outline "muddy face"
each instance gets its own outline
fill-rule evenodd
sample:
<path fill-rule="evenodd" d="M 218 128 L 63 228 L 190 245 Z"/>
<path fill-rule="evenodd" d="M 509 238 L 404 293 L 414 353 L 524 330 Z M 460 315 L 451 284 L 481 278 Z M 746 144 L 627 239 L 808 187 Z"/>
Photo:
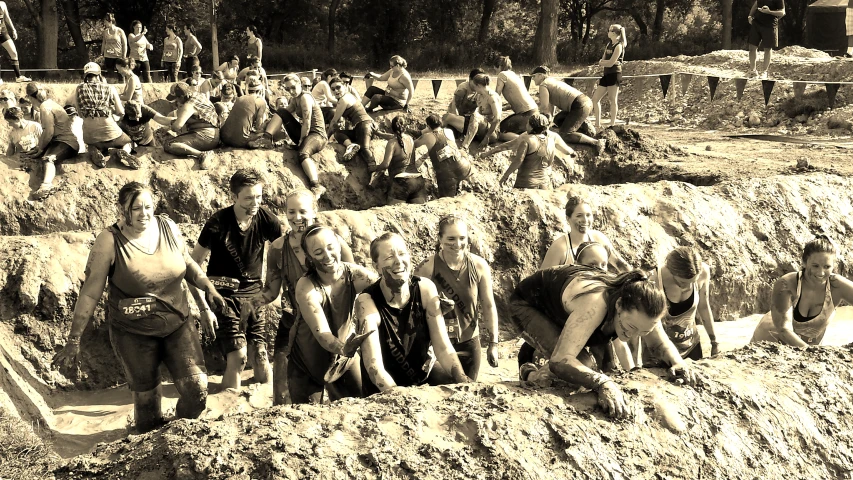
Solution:
<path fill-rule="evenodd" d="M 300 195 L 290 198 L 287 202 L 286 209 L 286 216 L 289 224 L 293 232 L 300 234 L 309 226 L 316 222 L 317 215 L 313 204 L 313 200 L 306 195 Z"/>
<path fill-rule="evenodd" d="M 263 184 L 259 184 L 249 187 L 243 187 L 236 195 L 232 194 L 232 198 L 234 201 L 234 209 L 243 215 L 251 217 L 258 213 L 261 204 L 263 200 Z"/>
<path fill-rule="evenodd" d="M 616 333 L 619 339 L 626 342 L 630 339 L 642 337 L 650 333 L 660 321 L 660 317 L 651 317 L 647 314 L 636 309 L 628 310 L 624 310 L 617 305 L 617 313 L 614 320 Z"/>
<path fill-rule="evenodd" d="M 125 221 L 128 226 L 143 230 L 150 225 L 154 215 L 154 202 L 151 193 L 147 191 L 142 191 L 133 202 L 123 206 Z"/>
<path fill-rule="evenodd" d="M 569 223 L 572 230 L 584 234 L 590 229 L 592 229 L 594 218 L 590 205 L 583 203 L 576 207 L 569 218 Z"/>
<path fill-rule="evenodd" d="M 453 257 L 458 256 L 465 252 L 469 244 L 467 226 L 461 222 L 448 225 L 444 228 L 444 231 L 439 240 L 441 251 L 446 255 Z"/>
<path fill-rule="evenodd" d="M 334 273 L 340 270 L 342 266 L 341 261 L 341 248 L 337 236 L 333 231 L 324 228 L 314 235 L 307 239 L 306 246 L 309 251 L 305 252 L 309 255 L 318 271 L 326 273 Z"/>
<path fill-rule="evenodd" d="M 811 254 L 808 258 L 804 267 L 806 280 L 818 284 L 823 285 L 830 277 L 833 272 L 836 262 L 836 256 L 831 253 L 820 252 Z"/>
<path fill-rule="evenodd" d="M 411 259 L 409 251 L 403 239 L 398 236 L 381 243 L 378 249 L 378 259 L 375 265 L 377 271 L 381 274 L 383 282 L 394 292 L 399 292 L 403 286 L 407 284 L 411 276 Z"/>
<path fill-rule="evenodd" d="M 581 256 L 577 259 L 579 264 L 597 268 L 606 272 L 608 268 L 608 260 L 609 258 L 607 250 L 601 245 L 592 245 L 583 249 Z"/>

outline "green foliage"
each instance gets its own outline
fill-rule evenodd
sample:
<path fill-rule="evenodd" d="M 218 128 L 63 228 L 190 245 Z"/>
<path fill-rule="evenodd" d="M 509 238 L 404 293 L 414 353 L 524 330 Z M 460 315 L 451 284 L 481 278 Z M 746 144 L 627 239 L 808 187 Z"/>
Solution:
<path fill-rule="evenodd" d="M 59 458 L 33 431 L 30 427 L 0 406 L 0 478 L 10 478 L 24 480 L 41 480 L 50 476 L 50 474 L 59 463 Z"/>

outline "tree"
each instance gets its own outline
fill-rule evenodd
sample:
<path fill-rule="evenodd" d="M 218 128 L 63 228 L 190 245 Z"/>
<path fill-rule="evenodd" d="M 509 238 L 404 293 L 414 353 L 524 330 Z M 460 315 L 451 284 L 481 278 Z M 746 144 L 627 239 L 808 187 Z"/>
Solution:
<path fill-rule="evenodd" d="M 25 4 L 32 17 L 37 29 L 38 47 L 38 68 L 57 68 L 58 32 L 59 27 L 56 0 L 40 0 L 40 9 L 36 9 L 31 0 L 25 0 Z"/>
<path fill-rule="evenodd" d="M 487 41 L 489 27 L 492 15 L 494 11 L 496 3 L 496 0 L 483 0 L 483 11 L 479 30 L 478 39 L 480 43 Z"/>
<path fill-rule="evenodd" d="M 534 39 L 534 62 L 552 66 L 558 64 L 556 51 L 557 43 L 557 30 L 559 15 L 559 0 L 541 0 L 541 5 L 539 19 Z"/>
<path fill-rule="evenodd" d="M 732 21 L 732 14 L 733 0 L 722 0 L 722 49 L 731 49 Z"/>
<path fill-rule="evenodd" d="M 328 32 L 327 49 L 330 53 L 334 52 L 335 46 L 335 32 L 337 20 L 337 12 L 339 5 L 340 7 L 341 0 L 331 0 L 329 8 L 328 17 Z"/>
<path fill-rule="evenodd" d="M 81 65 L 89 60 L 88 49 L 85 42 L 82 31 L 78 0 L 60 0 L 68 29 L 74 43 L 78 59 Z"/>

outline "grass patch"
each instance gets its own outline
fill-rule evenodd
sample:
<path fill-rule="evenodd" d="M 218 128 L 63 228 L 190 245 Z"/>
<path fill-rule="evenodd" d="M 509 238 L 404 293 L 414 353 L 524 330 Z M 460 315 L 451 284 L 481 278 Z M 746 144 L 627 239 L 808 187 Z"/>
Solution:
<path fill-rule="evenodd" d="M 30 426 L 4 409 L 0 406 L 0 478 L 8 478 L 24 480 L 41 480 L 52 476 L 51 473 L 59 463 L 60 459 L 42 439 L 36 434 Z"/>
<path fill-rule="evenodd" d="M 782 103 L 781 107 L 787 117 L 794 118 L 800 115 L 811 115 L 816 112 L 829 109 L 829 102 L 826 92 L 822 89 L 803 94 L 799 99 L 793 96 L 787 99 Z"/>

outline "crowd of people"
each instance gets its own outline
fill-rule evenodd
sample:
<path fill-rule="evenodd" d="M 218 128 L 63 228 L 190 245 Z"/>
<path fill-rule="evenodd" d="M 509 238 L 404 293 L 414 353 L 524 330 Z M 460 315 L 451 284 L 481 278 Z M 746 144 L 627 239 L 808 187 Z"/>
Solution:
<path fill-rule="evenodd" d="M 309 185 L 286 194 L 283 213 L 263 206 L 264 178 L 257 170 L 240 168 L 229 181 L 232 204 L 208 218 L 191 252 L 175 223 L 153 211 L 157 199 L 149 186 L 136 182 L 127 183 L 118 193 L 119 220 L 98 234 L 88 261 L 68 340 L 54 361 L 63 370 L 79 365 L 80 339 L 106 287 L 110 338 L 134 396 L 136 429 L 146 432 L 162 424 L 159 367 L 165 363 L 180 394 L 176 416 L 194 418 L 206 408 L 207 376 L 200 335 L 216 341 L 227 360 L 221 386 L 239 390 L 243 370 L 250 361 L 256 382 L 272 382 L 274 403 L 303 403 L 366 396 L 400 387 L 477 381 L 484 352 L 489 366 L 498 367 L 499 331 L 509 323 L 525 340 L 518 353 L 519 379 L 528 382 L 550 375 L 595 392 L 602 408 L 611 416 L 631 416 L 630 403 L 607 371 L 661 365 L 685 385 L 698 381 L 689 361 L 719 353 L 709 295 L 712 273 L 694 246 L 675 247 L 651 273 L 635 269 L 623 258 L 605 234 L 593 228 L 595 207 L 584 197 L 569 196 L 566 205 L 567 232 L 552 243 L 537 271 L 518 282 L 502 320 L 496 307 L 490 263 L 471 251 L 471 225 L 465 218 L 449 214 L 438 221 L 435 252 L 417 262 L 401 234 L 384 232 L 369 243 L 370 265 L 358 265 L 346 240 L 318 219 L 318 199 L 324 193 L 313 157 L 333 140 L 343 146 L 342 163 L 360 155 L 372 173 L 386 171 L 392 177 L 388 203 L 425 203 L 428 189 L 420 167 L 429 157 L 440 197 L 457 195 L 474 162 L 466 152 L 476 140 L 484 158 L 504 149 L 516 152 L 500 183 L 515 175 L 515 188 L 549 188 L 547 169 L 556 157 L 571 158 L 573 144 L 600 150 L 605 146 L 585 120 L 607 94 L 611 99 L 611 121 L 615 121 L 625 39 L 623 27 L 612 25 L 602 61 L 602 78 L 592 98 L 550 77 L 547 65 L 531 72 L 540 92 L 537 102 L 504 57 L 495 81 L 483 69 L 472 69 L 468 81 L 459 85 L 445 115 L 427 115 L 425 129 L 412 129 L 407 115 L 393 117 L 390 133 L 378 131 L 373 110 L 407 110 L 415 89 L 404 58 L 394 55 L 385 74 L 367 73 L 368 87 L 362 96 L 351 85 L 352 76 L 329 69 L 315 80 L 290 73 L 280 82 L 287 96 L 271 99 L 269 82 L 260 69 L 261 41 L 250 27 L 251 69 L 241 72 L 237 56 L 223 63 L 212 77 L 202 81 L 194 59 L 200 50 L 189 27 L 182 43 L 173 27 L 164 61 L 193 64 L 193 79 L 172 84 L 169 97 L 175 111 L 165 115 L 145 105 L 135 67 L 148 62 L 144 27 L 135 22 L 130 45 L 118 41 L 103 47 L 126 85 L 122 93 L 104 80 L 100 64 L 88 63 L 70 104 L 63 108 L 36 82 L 25 90 L 39 121 L 26 120 L 22 107 L 6 106 L 4 116 L 13 128 L 12 148 L 45 160 L 45 178 L 39 191 L 50 191 L 56 163 L 76 155 L 85 143 L 91 162 L 102 168 L 109 157 L 137 169 L 135 148 L 160 141 L 166 153 L 197 158 L 201 169 L 210 167 L 211 152 L 221 144 L 237 148 L 294 147 Z M 853 283 L 834 273 L 837 251 L 832 241 L 822 235 L 805 244 L 800 271 L 783 276 L 774 284 L 772 309 L 759 324 L 752 340 L 819 345 L 838 303 L 853 300 Z M 282 309 L 270 365 L 263 308 L 281 297 Z M 373 157 L 371 143 L 377 136 L 387 142 L 381 161 Z M 704 352 L 696 320 L 701 321 L 712 348 Z M 148 123 L 153 120 L 169 130 L 156 136 Z M 200 312 L 198 323 L 190 315 L 190 296 Z M 121 31 L 111 24 L 104 33 L 118 37 Z M 79 134 L 72 126 L 77 115 L 83 120 Z M 504 119 L 502 95 L 512 112 Z M 385 89 L 372 85 L 373 80 L 387 82 Z"/>

